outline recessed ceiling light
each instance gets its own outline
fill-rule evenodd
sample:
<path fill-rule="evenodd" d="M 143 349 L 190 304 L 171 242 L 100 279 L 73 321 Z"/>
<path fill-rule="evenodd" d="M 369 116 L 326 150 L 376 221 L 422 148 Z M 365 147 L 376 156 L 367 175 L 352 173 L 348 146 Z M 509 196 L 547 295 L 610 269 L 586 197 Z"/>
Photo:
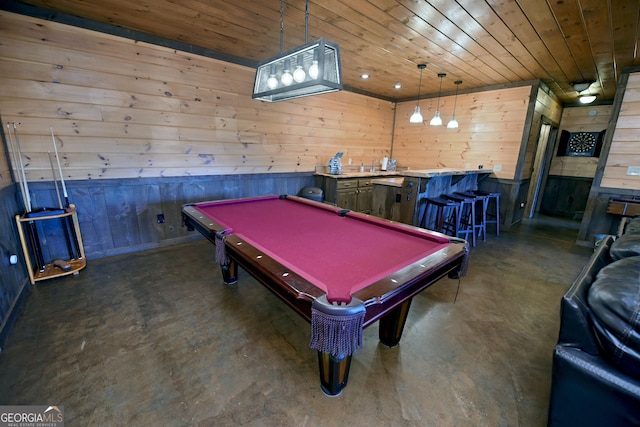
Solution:
<path fill-rule="evenodd" d="M 370 75 L 366 73 L 363 73 L 361 76 L 362 79 L 366 79 L 370 78 Z"/>
<path fill-rule="evenodd" d="M 583 104 L 589 104 L 595 101 L 596 97 L 595 95 L 582 95 L 584 96 L 580 96 L 579 101 Z"/>
<path fill-rule="evenodd" d="M 395 89 L 400 89 L 402 88 L 402 84 L 399 82 L 397 82 L 394 86 Z"/>

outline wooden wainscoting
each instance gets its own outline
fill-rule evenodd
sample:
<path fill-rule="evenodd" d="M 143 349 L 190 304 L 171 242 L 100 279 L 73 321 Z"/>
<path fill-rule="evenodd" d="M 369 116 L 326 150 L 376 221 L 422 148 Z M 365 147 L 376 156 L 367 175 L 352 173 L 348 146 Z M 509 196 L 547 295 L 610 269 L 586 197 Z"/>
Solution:
<path fill-rule="evenodd" d="M 200 237 L 196 234 L 191 234 L 182 226 L 181 207 L 184 203 L 276 194 L 297 194 L 303 187 L 315 185 L 312 173 L 294 173 L 290 174 L 247 174 L 183 177 L 146 178 L 68 181 L 69 200 L 76 205 L 85 252 L 88 259 L 138 251 L 169 244 L 178 243 Z M 53 182 L 41 182 L 32 186 L 34 199 L 37 207 L 54 206 L 58 205 Z M 51 228 L 52 237 L 48 243 L 47 253 L 55 254 L 65 250 L 63 239 L 55 239 L 57 231 Z M 163 215 L 164 223 L 158 223 L 158 215 Z"/>

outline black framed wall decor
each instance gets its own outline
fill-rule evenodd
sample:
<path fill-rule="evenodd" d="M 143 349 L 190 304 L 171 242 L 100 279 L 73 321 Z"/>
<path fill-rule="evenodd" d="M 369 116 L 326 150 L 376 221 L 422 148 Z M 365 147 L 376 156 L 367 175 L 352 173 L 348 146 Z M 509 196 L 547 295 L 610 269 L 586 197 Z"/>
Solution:
<path fill-rule="evenodd" d="M 571 132 L 564 130 L 561 133 L 557 152 L 557 156 L 568 156 L 591 157 L 599 157 L 604 136 L 605 130 L 598 132 Z"/>

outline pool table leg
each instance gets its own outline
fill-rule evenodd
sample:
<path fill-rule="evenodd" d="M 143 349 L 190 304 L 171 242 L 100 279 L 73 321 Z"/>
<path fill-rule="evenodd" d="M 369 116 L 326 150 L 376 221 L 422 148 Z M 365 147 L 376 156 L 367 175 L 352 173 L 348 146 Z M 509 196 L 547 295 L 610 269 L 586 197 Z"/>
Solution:
<path fill-rule="evenodd" d="M 237 283 L 237 264 L 235 260 L 229 259 L 228 263 L 221 265 L 221 269 L 224 283 L 228 285 L 232 285 Z"/>
<path fill-rule="evenodd" d="M 412 299 L 413 298 L 409 298 L 379 320 L 379 339 L 385 346 L 392 347 L 398 345 L 402 335 L 403 330 L 408 314 Z"/>
<path fill-rule="evenodd" d="M 352 355 L 334 356 L 326 353 L 318 352 L 319 367 L 320 373 L 321 388 L 324 393 L 329 396 L 335 396 L 339 395 L 347 384 Z"/>

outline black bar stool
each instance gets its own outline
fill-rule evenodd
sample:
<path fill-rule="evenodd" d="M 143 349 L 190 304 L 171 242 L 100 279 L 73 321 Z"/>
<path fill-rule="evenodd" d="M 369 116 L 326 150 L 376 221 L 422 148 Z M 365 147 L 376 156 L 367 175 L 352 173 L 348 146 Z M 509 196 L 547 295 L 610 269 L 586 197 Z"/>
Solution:
<path fill-rule="evenodd" d="M 467 192 L 458 192 L 454 193 L 460 195 L 472 198 L 475 200 L 475 224 L 474 228 L 476 233 L 476 237 L 482 237 L 483 241 L 486 241 L 486 216 L 488 204 L 488 197 L 484 195 L 478 195 L 473 192 L 469 191 Z"/>
<path fill-rule="evenodd" d="M 420 227 L 427 228 L 429 212 L 429 207 L 434 207 L 436 210 L 435 215 L 431 229 L 457 238 L 457 231 L 459 227 L 460 209 L 460 202 L 440 197 L 435 198 L 425 198 L 426 202 L 426 206 L 424 214 L 420 223 Z"/>
<path fill-rule="evenodd" d="M 472 193 L 479 195 L 483 195 L 487 198 L 486 209 L 486 224 L 496 224 L 496 235 L 499 236 L 500 232 L 500 201 L 501 193 L 495 192 L 488 192 L 480 190 L 476 190 Z M 489 211 L 489 203 L 493 199 L 495 211 Z"/>
<path fill-rule="evenodd" d="M 455 236 L 459 237 L 471 242 L 473 247 L 476 247 L 475 228 L 475 218 L 476 214 L 475 209 L 475 196 L 469 196 L 458 193 L 459 194 L 446 194 L 441 197 L 460 203 L 458 227 L 457 227 Z"/>

